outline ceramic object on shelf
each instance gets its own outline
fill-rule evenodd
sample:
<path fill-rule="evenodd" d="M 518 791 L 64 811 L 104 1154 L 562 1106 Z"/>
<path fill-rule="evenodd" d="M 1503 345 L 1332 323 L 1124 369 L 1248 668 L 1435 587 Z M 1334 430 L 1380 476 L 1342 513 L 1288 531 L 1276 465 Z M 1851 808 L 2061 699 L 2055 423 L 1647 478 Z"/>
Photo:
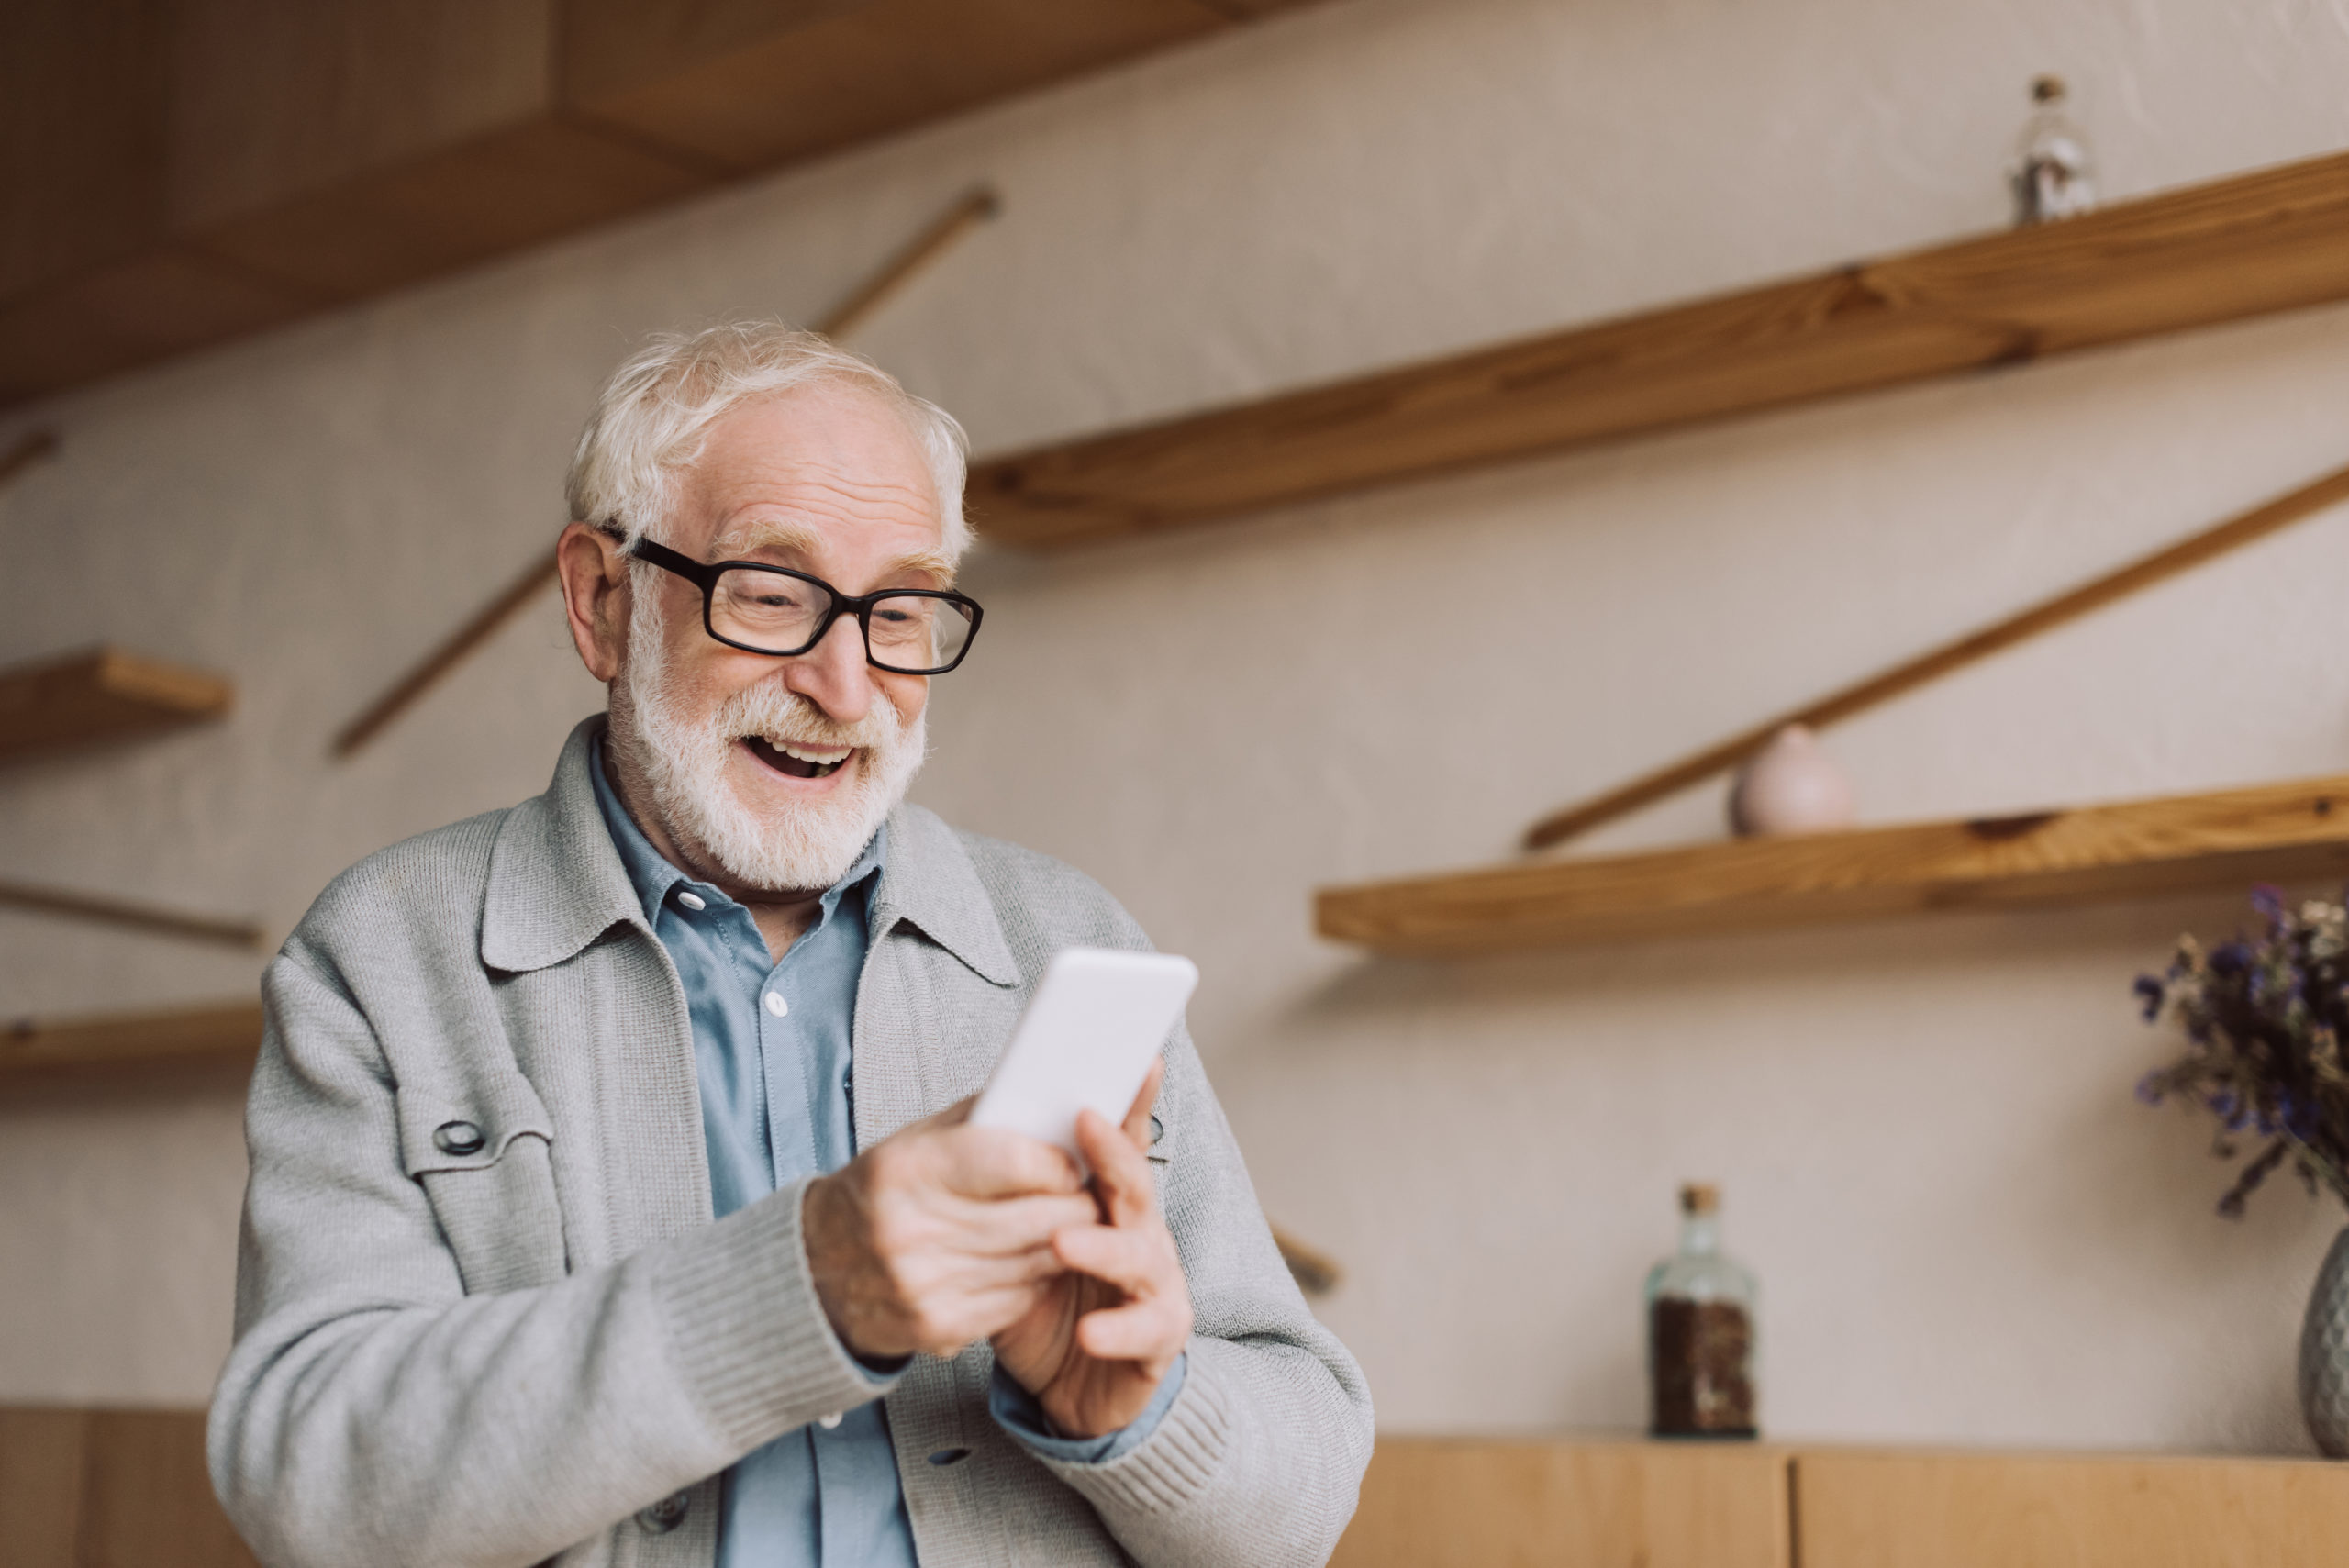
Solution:
<path fill-rule="evenodd" d="M 2307 1308 L 2299 1356 L 2298 1388 L 2305 1420 L 2316 1446 L 2330 1458 L 2349 1458 L 2349 1229 L 2344 1229 L 2333 1242 L 2319 1272 Z"/>
<path fill-rule="evenodd" d="M 1848 778 L 1806 727 L 1795 724 L 1781 729 L 1742 767 L 1729 798 L 1730 827 L 1741 837 L 1815 832 L 1848 828 L 1854 819 L 1854 794 Z"/>

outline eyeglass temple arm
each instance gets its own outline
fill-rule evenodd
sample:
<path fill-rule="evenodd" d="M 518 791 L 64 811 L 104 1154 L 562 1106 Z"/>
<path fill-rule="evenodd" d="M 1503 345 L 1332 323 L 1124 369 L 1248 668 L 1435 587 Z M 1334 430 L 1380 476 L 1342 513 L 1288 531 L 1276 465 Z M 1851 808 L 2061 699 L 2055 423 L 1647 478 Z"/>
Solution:
<path fill-rule="evenodd" d="M 669 571 L 706 587 L 718 573 L 718 569 L 713 568 L 656 542 L 640 539 L 624 550 L 625 554 Z"/>

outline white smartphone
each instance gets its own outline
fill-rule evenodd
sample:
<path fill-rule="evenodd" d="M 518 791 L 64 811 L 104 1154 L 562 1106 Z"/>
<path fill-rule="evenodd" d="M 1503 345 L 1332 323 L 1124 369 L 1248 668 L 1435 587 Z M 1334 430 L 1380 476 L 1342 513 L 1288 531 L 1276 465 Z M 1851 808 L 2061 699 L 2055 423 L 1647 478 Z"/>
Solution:
<path fill-rule="evenodd" d="M 1198 971 L 1190 960 L 1173 954 L 1070 947 L 1054 954 L 971 1113 L 972 1125 L 1008 1128 L 1061 1147 L 1084 1163 L 1074 1138 L 1079 1111 L 1090 1107 L 1115 1126 L 1122 1120 L 1197 982 Z"/>

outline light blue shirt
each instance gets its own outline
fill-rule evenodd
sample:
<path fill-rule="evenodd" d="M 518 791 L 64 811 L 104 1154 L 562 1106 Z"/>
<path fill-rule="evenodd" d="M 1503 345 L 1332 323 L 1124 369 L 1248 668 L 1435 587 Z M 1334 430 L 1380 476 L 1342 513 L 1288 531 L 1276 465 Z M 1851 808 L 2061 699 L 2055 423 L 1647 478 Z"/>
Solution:
<path fill-rule="evenodd" d="M 876 833 L 852 868 L 822 895 L 817 918 L 776 962 L 749 911 L 710 884 L 694 880 L 662 858 L 624 810 L 605 775 L 600 741 L 590 775 L 606 823 L 653 929 L 675 964 L 690 1014 L 714 1210 L 721 1218 L 804 1175 L 836 1171 L 854 1157 L 852 1045 L 854 1006 L 869 940 L 869 905 L 885 857 L 885 828 Z M 912 1568 L 917 1560 L 884 1407 L 877 1398 L 841 1414 L 837 1426 L 807 1425 L 751 1452 L 727 1472 L 718 1568 Z M 1055 1459 L 1099 1462 L 1117 1457 L 1146 1439 L 1181 1388 L 1186 1363 L 1179 1359 L 1141 1416 L 1122 1430 L 1087 1440 L 1052 1438 L 1035 1399 L 998 1369 L 989 1396 L 995 1418 L 1030 1449 Z M 870 1369 L 876 1393 L 887 1387 L 895 1370 Z"/>

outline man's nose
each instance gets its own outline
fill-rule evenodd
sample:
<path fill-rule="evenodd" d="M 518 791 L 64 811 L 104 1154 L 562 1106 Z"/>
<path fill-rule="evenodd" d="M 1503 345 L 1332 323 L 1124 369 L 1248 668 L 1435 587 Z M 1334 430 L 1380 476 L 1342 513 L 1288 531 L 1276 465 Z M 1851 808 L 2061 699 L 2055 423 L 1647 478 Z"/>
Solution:
<path fill-rule="evenodd" d="M 785 662 L 784 681 L 787 689 L 811 701 L 829 717 L 842 723 L 856 723 L 867 714 L 874 694 L 862 628 L 853 616 L 841 616 L 814 648 Z"/>

